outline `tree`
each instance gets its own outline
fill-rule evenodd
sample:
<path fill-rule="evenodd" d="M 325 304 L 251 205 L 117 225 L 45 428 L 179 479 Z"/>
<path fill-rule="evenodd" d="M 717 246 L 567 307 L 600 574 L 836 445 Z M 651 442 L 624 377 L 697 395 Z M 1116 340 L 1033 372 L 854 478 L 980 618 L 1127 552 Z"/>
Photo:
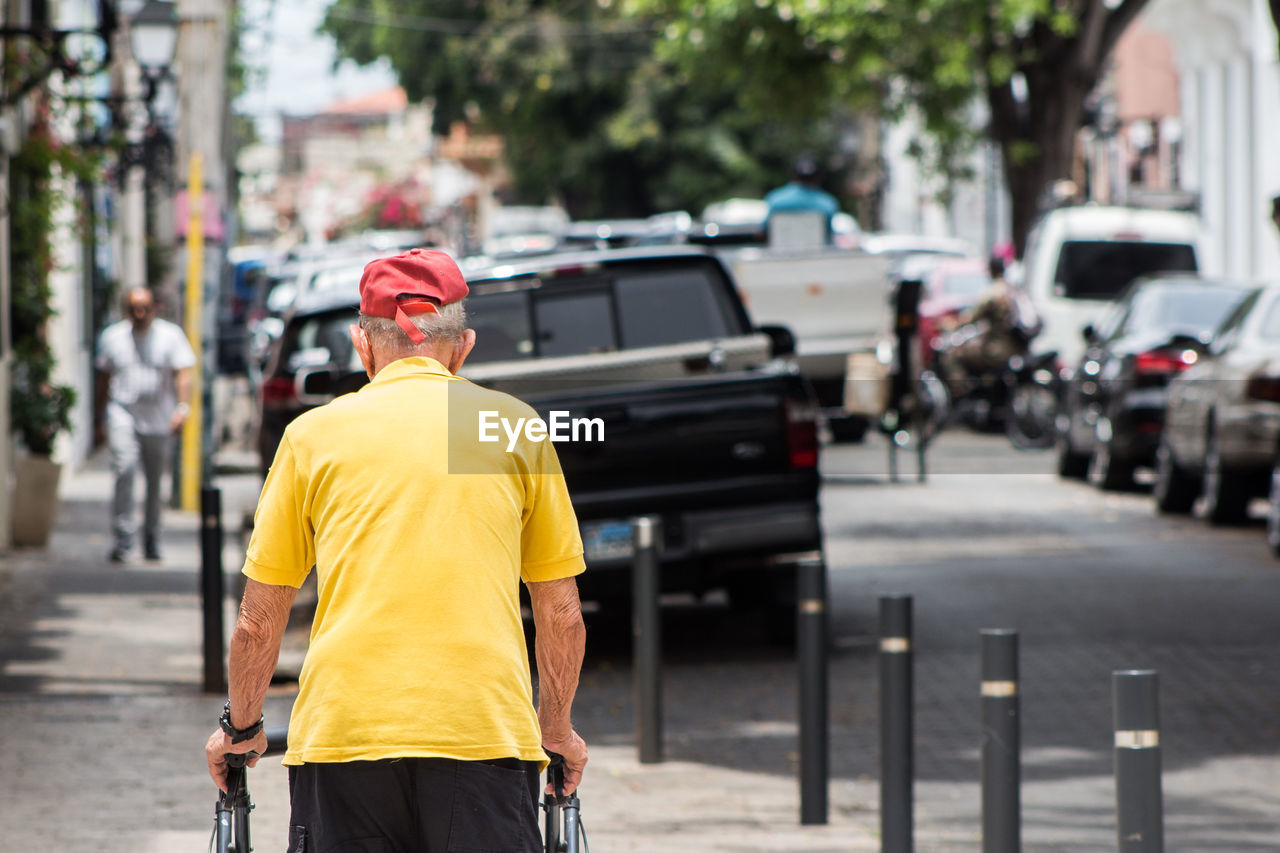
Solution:
<path fill-rule="evenodd" d="M 661 53 L 694 77 L 733 67 L 741 104 L 758 103 L 757 109 L 787 109 L 797 92 L 774 87 L 787 76 L 787 65 L 781 60 L 797 51 L 827 64 L 825 75 L 808 77 L 810 85 L 827 87 L 823 94 L 837 104 L 866 105 L 871 98 L 882 117 L 893 121 L 913 109 L 926 130 L 915 152 L 934 170 L 950 178 L 961 174 L 961 158 L 983 133 L 1000 146 L 1011 199 L 1014 243 L 1020 253 L 1047 186 L 1070 175 L 1076 137 L 1086 117 L 1086 101 L 1102 75 L 1114 45 L 1148 0 L 831 0 L 819 4 L 785 0 L 634 0 L 644 13 L 672 20 Z M 973 127 L 973 105 L 978 98 L 986 102 L 990 118 L 987 128 Z M 775 39 L 793 31 L 800 44 L 780 48 Z M 764 28 L 760 17 L 778 17 L 789 26 Z"/>
<path fill-rule="evenodd" d="M 842 123 L 823 108 L 780 116 L 753 114 L 740 108 L 731 77 L 710 74 L 693 81 L 654 52 L 655 42 L 664 39 L 662 24 L 648 15 L 626 15 L 607 0 L 540 2 L 533 0 L 338 0 L 329 8 L 322 29 L 335 37 L 341 55 L 364 64 L 385 56 L 395 69 L 411 100 L 432 99 L 438 132 L 444 133 L 454 121 L 470 121 L 504 136 L 515 185 L 511 200 L 532 203 L 560 200 L 575 217 L 636 216 L 672 209 L 700 210 L 706 203 L 734 195 L 756 195 L 782 180 L 796 149 L 833 149 Z"/>
<path fill-rule="evenodd" d="M 527 197 L 546 191 L 561 196 L 575 215 L 634 214 L 739 188 L 754 195 L 779 179 L 797 151 L 838 152 L 837 140 L 847 117 L 869 109 L 892 121 L 913 110 L 925 128 L 916 150 L 925 163 L 948 178 L 962 174 L 962 157 L 984 133 L 999 145 L 1011 194 L 1014 244 L 1020 252 L 1048 185 L 1071 174 L 1076 136 L 1086 117 L 1086 101 L 1104 71 L 1114 45 L 1148 0 L 706 0 L 336 0 L 324 22 L 343 55 L 364 63 L 386 55 L 414 98 L 432 97 L 442 126 L 461 117 L 479 118 L 507 139 L 519 192 Z M 988 106 L 989 126 L 974 127 L 974 104 L 981 99 Z M 849 165 L 833 155 L 830 165 Z"/>

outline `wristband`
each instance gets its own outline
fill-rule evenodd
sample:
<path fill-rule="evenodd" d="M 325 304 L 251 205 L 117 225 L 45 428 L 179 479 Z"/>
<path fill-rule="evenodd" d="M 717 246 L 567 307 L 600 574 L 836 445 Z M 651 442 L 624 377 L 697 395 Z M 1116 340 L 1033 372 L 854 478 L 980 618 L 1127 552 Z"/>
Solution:
<path fill-rule="evenodd" d="M 236 729 L 232 724 L 230 718 L 230 701 L 228 700 L 218 721 L 220 728 L 230 736 L 233 745 L 254 739 L 263 729 L 263 720 L 261 716 L 256 723 L 245 729 Z"/>
<path fill-rule="evenodd" d="M 185 417 L 189 415 L 191 410 L 189 404 L 180 401 L 175 408 L 175 412 Z"/>

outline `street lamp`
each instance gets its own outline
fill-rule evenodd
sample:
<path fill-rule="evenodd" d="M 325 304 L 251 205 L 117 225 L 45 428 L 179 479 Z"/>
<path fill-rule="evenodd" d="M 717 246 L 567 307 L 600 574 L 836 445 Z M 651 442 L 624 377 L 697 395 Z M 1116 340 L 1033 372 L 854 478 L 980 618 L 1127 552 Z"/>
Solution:
<path fill-rule="evenodd" d="M 155 96 L 158 83 L 169 75 L 169 67 L 173 61 L 177 40 L 177 22 L 174 3 L 169 0 L 148 0 L 130 22 L 130 42 L 134 58 L 142 70 L 146 85 L 146 101 L 149 109 Z"/>

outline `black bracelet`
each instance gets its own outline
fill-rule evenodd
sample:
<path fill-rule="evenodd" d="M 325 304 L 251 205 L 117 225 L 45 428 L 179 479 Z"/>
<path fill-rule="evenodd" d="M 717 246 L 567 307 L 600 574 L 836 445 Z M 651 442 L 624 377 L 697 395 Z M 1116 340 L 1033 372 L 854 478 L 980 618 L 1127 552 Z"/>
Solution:
<path fill-rule="evenodd" d="M 232 744 L 236 744 L 250 740 L 256 737 L 263 730 L 264 720 L 261 716 L 256 723 L 245 729 L 238 729 L 233 726 L 230 719 L 230 701 L 228 700 L 218 721 L 220 728 L 231 737 Z"/>

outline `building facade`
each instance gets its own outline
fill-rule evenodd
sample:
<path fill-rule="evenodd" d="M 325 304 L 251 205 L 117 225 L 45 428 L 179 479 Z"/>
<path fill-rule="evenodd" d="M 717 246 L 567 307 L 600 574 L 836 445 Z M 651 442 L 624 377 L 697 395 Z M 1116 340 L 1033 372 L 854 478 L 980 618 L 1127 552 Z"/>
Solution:
<path fill-rule="evenodd" d="M 1199 194 L 1201 213 L 1208 233 L 1211 261 L 1225 276 L 1280 282 L 1280 232 L 1270 218 L 1272 199 L 1280 193 L 1280 66 L 1277 62 L 1277 32 L 1265 0 L 1153 0 L 1145 15 L 1145 24 L 1166 33 L 1171 40 L 1180 83 L 1182 154 L 1179 166 L 1182 186 Z"/>

